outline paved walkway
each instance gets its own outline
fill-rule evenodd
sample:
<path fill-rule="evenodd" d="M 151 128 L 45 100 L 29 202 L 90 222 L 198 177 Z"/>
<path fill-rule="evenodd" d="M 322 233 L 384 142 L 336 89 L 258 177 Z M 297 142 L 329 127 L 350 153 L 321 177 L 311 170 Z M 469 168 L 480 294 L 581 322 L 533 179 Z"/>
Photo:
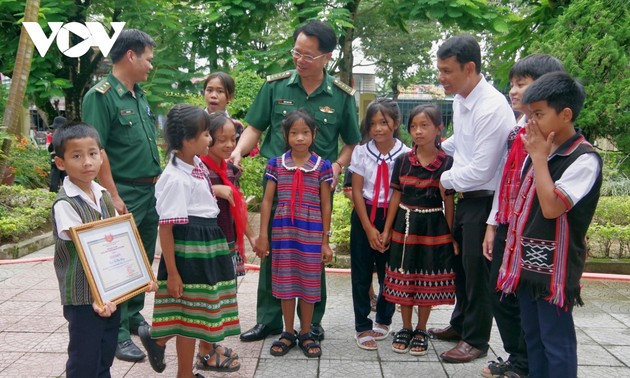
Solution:
<path fill-rule="evenodd" d="M 250 377 L 381 377 L 480 377 L 479 373 L 489 360 L 495 360 L 498 355 L 504 357 L 497 329 L 493 328 L 488 357 L 466 364 L 448 364 L 440 362 L 438 355 L 453 346 L 450 342 L 432 340 L 428 355 L 421 357 L 395 354 L 390 347 L 391 339 L 379 342 L 379 350 L 375 352 L 361 350 L 354 344 L 353 317 L 349 274 L 328 274 L 328 303 L 323 325 L 326 331 L 326 340 L 322 343 L 323 355 L 318 359 L 306 359 L 297 347 L 284 357 L 271 357 L 269 351 L 272 339 L 251 343 L 241 343 L 236 336 L 222 343 L 239 351 L 242 366 L 239 372 L 228 374 L 212 374 L 205 371 L 204 376 Z M 63 317 L 52 261 L 0 265 L 0 377 L 64 377 L 67 343 L 67 326 Z M 574 311 L 578 341 L 579 377 L 630 377 L 630 282 L 585 280 L 583 294 L 587 305 Z M 174 377 L 176 372 L 176 359 L 174 341 L 167 346 L 167 369 L 161 374 L 154 373 L 147 362 L 131 363 L 115 360 L 112 370 L 112 377 Z M 258 272 L 253 270 L 239 280 L 239 310 L 242 329 L 246 330 L 255 324 L 256 291 Z M 431 327 L 447 325 L 452 306 L 441 306 L 434 309 L 429 322 Z M 48 247 L 26 257 L 29 259 L 52 256 L 53 248 Z M 149 320 L 154 296 L 149 294 L 145 315 Z M 394 329 L 400 328 L 401 321 L 398 314 L 394 318 Z"/>

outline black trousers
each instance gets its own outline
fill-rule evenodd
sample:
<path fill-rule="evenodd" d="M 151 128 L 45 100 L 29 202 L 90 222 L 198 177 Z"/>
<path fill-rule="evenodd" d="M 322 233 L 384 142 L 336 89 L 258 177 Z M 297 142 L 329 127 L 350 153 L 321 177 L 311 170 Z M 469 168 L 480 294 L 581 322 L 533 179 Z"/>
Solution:
<path fill-rule="evenodd" d="M 389 250 L 383 253 L 372 249 L 356 212 L 353 210 L 351 217 L 350 250 L 351 256 L 351 271 L 352 293 L 355 321 L 355 330 L 360 333 L 372 329 L 373 323 L 369 316 L 371 310 L 369 292 L 375 265 L 380 289 L 378 295 L 375 322 L 381 324 L 390 326 L 395 309 L 395 304 L 388 302 L 383 295 L 383 289 L 385 273 L 385 266 L 389 259 Z M 382 232 L 384 225 L 384 209 L 378 208 L 374 224 L 377 229 Z M 371 205 L 366 205 L 368 215 L 371 210 Z"/>
<path fill-rule="evenodd" d="M 117 338 L 120 319 L 120 311 L 115 311 L 110 318 L 100 317 L 93 309 L 91 305 L 74 306 L 64 305 L 63 310 L 64 317 L 68 322 L 69 337 L 68 352 L 68 359 L 66 365 L 66 378 L 81 378 L 90 377 L 107 378 L 111 377 L 110 371 L 114 358 L 117 345 Z"/>
<path fill-rule="evenodd" d="M 514 367 L 515 371 L 520 374 L 528 375 L 528 365 L 527 352 L 523 330 L 521 326 L 519 302 L 515 294 L 504 294 L 496 289 L 499 272 L 504 254 L 508 228 L 508 224 L 500 224 L 496 230 L 493 248 L 493 258 L 491 264 L 490 279 L 491 307 L 503 344 L 505 350 L 509 355 L 508 359 Z"/>
<path fill-rule="evenodd" d="M 482 243 L 485 235 L 486 223 L 492 204 L 492 196 L 477 198 L 459 199 L 456 208 L 454 231 L 454 237 L 460 248 L 460 253 L 453 259 L 456 276 L 456 304 L 451 317 L 450 324 L 461 336 L 462 340 L 476 348 L 485 351 L 487 350 L 492 324 L 492 316 L 490 302 L 489 278 L 490 274 L 490 262 L 483 256 Z"/>

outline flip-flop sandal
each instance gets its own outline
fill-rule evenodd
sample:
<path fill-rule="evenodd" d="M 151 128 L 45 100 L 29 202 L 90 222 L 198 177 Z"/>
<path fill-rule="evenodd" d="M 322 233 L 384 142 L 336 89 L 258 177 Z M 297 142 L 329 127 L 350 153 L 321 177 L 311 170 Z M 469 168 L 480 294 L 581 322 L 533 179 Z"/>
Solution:
<path fill-rule="evenodd" d="M 403 354 L 408 352 L 410 347 L 409 346 L 411 338 L 413 334 L 411 329 L 406 329 L 404 328 L 396 333 L 394 340 L 392 343 L 392 350 L 397 353 Z M 394 348 L 394 344 L 401 344 L 405 347 L 402 349 Z"/>
<path fill-rule="evenodd" d="M 413 333 L 413 337 L 410 343 L 409 354 L 415 356 L 425 356 L 428 352 L 428 340 L 430 336 L 426 331 L 416 329 Z M 414 350 L 414 348 L 423 348 L 423 350 Z"/>
<path fill-rule="evenodd" d="M 231 357 L 226 357 L 219 354 L 215 350 L 201 358 L 200 362 L 195 364 L 195 368 L 201 370 L 221 372 L 234 372 L 239 370 L 241 366 L 239 362 L 236 366 L 232 366 L 232 363 L 237 360 Z M 225 360 L 220 361 L 220 357 L 225 357 Z M 213 364 L 211 360 L 215 360 Z M 216 358 L 211 358 L 214 356 Z"/>
<path fill-rule="evenodd" d="M 320 344 L 314 340 L 309 331 L 308 333 L 303 334 L 299 335 L 299 342 L 298 344 L 304 355 L 309 358 L 316 358 L 321 356 L 322 352 Z M 308 350 L 317 348 L 320 350 L 317 352 L 311 352 Z M 312 341 L 305 344 L 303 344 L 308 341 Z"/>
<path fill-rule="evenodd" d="M 371 341 L 375 341 L 374 337 L 373 336 L 369 334 L 364 336 L 358 336 L 361 334 L 356 332 L 355 339 L 358 347 L 364 350 L 366 350 L 373 351 L 378 349 L 378 347 L 376 346 L 371 346 L 365 345 L 365 343 Z"/>
<path fill-rule="evenodd" d="M 378 334 L 378 336 L 374 336 L 374 339 L 378 341 L 386 339 L 389 335 L 391 331 L 390 327 L 388 326 L 377 324 L 375 322 L 375 324 L 372 331 L 377 334 Z"/>
<path fill-rule="evenodd" d="M 270 349 L 270 354 L 273 356 L 283 356 L 287 354 L 292 348 L 296 346 L 297 334 L 295 333 L 292 334 L 288 332 L 283 332 L 280 336 L 279 340 L 274 341 Z M 282 341 L 283 339 L 287 340 L 291 343 L 287 344 Z M 274 347 L 281 348 L 280 351 L 274 349 Z"/>

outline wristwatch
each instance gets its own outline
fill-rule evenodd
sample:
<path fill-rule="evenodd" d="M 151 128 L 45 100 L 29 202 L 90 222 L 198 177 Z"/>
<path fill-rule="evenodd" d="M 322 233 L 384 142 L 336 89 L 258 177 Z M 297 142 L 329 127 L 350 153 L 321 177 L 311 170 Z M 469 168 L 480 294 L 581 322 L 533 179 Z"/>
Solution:
<path fill-rule="evenodd" d="M 333 236 L 333 231 L 331 230 L 327 232 L 327 235 L 329 238 Z"/>

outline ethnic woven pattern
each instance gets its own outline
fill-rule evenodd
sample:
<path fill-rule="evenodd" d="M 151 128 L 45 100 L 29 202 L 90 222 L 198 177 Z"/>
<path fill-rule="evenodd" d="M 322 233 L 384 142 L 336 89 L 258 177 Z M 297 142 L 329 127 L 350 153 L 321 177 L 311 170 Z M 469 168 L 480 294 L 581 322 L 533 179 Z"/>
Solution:
<path fill-rule="evenodd" d="M 455 275 L 452 262 L 454 254 L 451 233 L 442 209 L 442 199 L 439 189 L 440 174 L 452 166 L 452 159 L 439 150 L 434 162 L 425 167 L 418 163 L 414 149 L 407 154 L 401 155 L 396 159 L 392 181 L 392 188 L 401 192 L 401 202 L 393 226 L 390 247 L 390 258 L 386 268 L 385 288 L 384 295 L 387 300 L 394 303 L 406 305 L 430 305 L 453 304 L 455 300 Z"/>
<path fill-rule="evenodd" d="M 452 271 L 442 271 L 435 273 L 430 273 L 425 271 L 417 273 L 401 273 L 397 270 L 392 270 L 386 267 L 385 289 L 384 294 L 386 299 L 391 302 L 403 305 L 408 305 L 412 306 L 417 305 L 430 305 L 453 304 L 455 300 L 455 273 Z"/>
<path fill-rule="evenodd" d="M 240 334 L 240 329 L 236 296 L 236 280 L 229 282 L 221 282 L 215 285 L 208 285 L 198 284 L 184 285 L 184 295 L 179 298 L 174 298 L 169 295 L 165 281 L 158 281 L 159 288 L 155 298 L 152 337 L 159 337 L 177 335 L 213 342 L 220 341 L 225 337 Z"/>
<path fill-rule="evenodd" d="M 159 287 L 155 297 L 152 337 L 160 337 L 178 335 L 213 342 L 221 341 L 227 336 L 236 335 L 240 333 L 236 295 L 236 284 L 234 264 L 225 239 L 215 219 L 191 217 L 188 224 L 174 226 L 173 231 L 175 249 L 174 254 L 176 266 L 183 283 L 183 293 L 181 297 L 174 297 L 169 294 L 167 286 L 168 272 L 165 262 L 166 258 L 161 259 L 157 277 Z"/>
<path fill-rule="evenodd" d="M 554 259 L 554 252 L 556 248 L 556 244 L 554 241 L 540 240 L 528 238 L 522 238 L 522 244 L 523 256 L 522 263 L 523 269 L 550 274 L 553 272 L 554 264 L 553 257 Z"/>
<path fill-rule="evenodd" d="M 332 179 L 331 163 L 313 153 L 308 161 L 301 167 L 296 167 L 289 152 L 281 157 L 270 159 L 266 169 L 266 177 L 276 182 L 278 203 L 272 222 L 271 256 L 272 260 L 272 295 L 280 299 L 300 298 L 309 303 L 319 302 L 321 298 L 321 276 L 322 264 L 321 260 L 322 224 L 320 186 L 323 182 L 329 183 Z M 298 190 L 294 191 L 294 180 L 298 174 L 301 182 Z"/>

